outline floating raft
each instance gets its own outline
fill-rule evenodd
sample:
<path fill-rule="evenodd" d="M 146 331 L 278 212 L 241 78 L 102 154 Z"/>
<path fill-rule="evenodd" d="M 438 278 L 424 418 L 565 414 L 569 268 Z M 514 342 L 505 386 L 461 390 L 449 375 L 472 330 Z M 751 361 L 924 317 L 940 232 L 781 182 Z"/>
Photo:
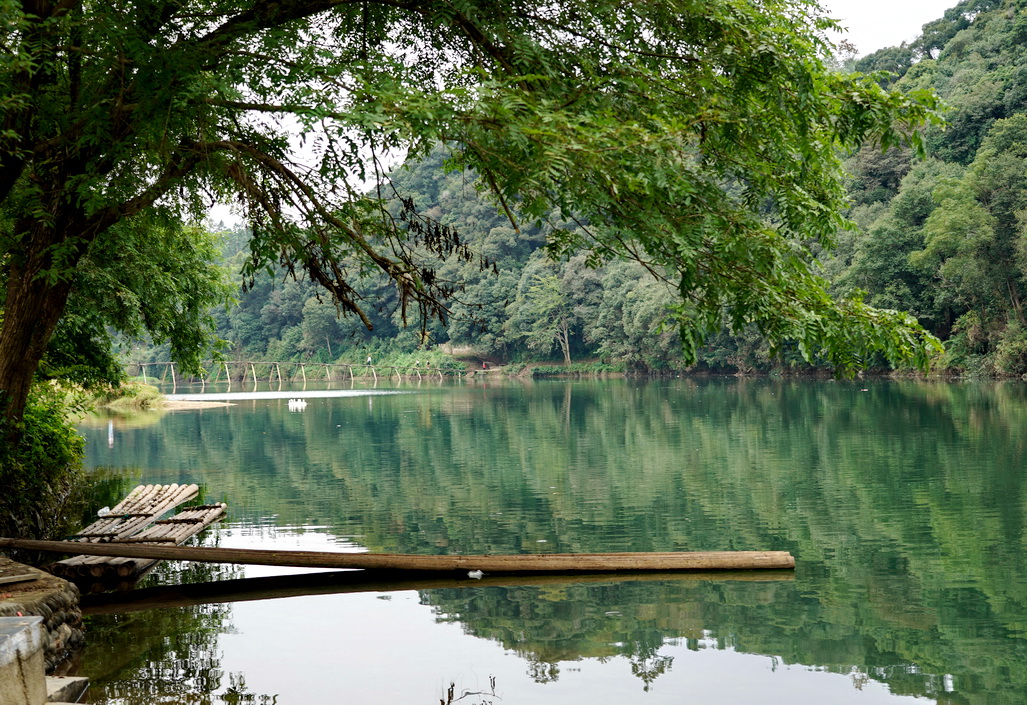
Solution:
<path fill-rule="evenodd" d="M 142 530 L 156 519 L 180 505 L 196 497 L 198 493 L 198 486 L 194 484 L 186 485 L 170 484 L 172 485 L 141 485 L 132 490 L 129 495 L 106 514 L 69 539 L 79 542 L 95 543 L 115 541 L 127 538 Z"/>
<path fill-rule="evenodd" d="M 695 571 L 794 569 L 796 563 L 790 553 L 781 551 L 751 551 L 502 555 L 424 555 L 320 552 L 146 545 L 141 543 L 93 544 L 0 538 L 0 546 L 30 550 L 61 552 L 79 551 L 94 555 L 204 562 L 298 567 L 398 571 L 482 571 L 487 574 L 602 572 Z"/>
<path fill-rule="evenodd" d="M 148 485 L 136 487 L 128 496 L 108 513 L 63 544 L 68 547 L 61 552 L 80 554 L 47 566 L 51 573 L 80 584 L 89 583 L 93 588 L 137 579 L 159 559 L 126 556 L 121 552 L 97 554 L 86 547 L 95 546 L 132 545 L 179 545 L 224 516 L 226 504 L 217 504 L 187 507 L 172 518 L 158 519 L 184 502 L 194 499 L 198 493 L 197 485 L 173 485 Z"/>

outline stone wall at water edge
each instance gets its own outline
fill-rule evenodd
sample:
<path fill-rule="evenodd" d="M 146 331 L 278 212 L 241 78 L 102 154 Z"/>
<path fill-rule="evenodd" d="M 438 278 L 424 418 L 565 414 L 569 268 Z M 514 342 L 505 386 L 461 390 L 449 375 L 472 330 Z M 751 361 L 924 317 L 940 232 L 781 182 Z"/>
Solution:
<path fill-rule="evenodd" d="M 0 583 L 0 617 L 29 616 L 40 616 L 43 620 L 43 648 L 46 673 L 52 673 L 83 641 L 84 635 L 81 611 L 79 605 L 79 591 L 73 584 L 30 566 L 19 564 L 0 554 L 0 577 L 5 577 L 29 575 L 33 578 L 10 583 Z"/>

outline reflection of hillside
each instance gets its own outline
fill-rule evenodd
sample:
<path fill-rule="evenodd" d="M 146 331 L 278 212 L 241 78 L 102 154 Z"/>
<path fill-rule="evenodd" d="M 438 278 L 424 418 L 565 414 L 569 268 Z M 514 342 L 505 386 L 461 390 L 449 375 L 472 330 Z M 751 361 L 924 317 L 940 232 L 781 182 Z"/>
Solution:
<path fill-rule="evenodd" d="M 774 655 L 786 664 L 814 664 L 825 670 L 843 674 L 860 672 L 888 683 L 893 691 L 915 695 L 931 695 L 937 674 L 910 671 L 908 658 L 885 643 L 875 644 L 871 634 L 856 639 L 849 625 L 827 625 L 802 607 L 801 584 L 786 582 L 668 582 L 568 585 L 557 588 L 521 588 L 435 591 L 423 594 L 421 601 L 432 606 L 441 621 L 461 621 L 469 633 L 496 641 L 525 658 L 542 677 L 551 678 L 559 672 L 559 662 L 619 656 L 629 659 L 641 678 L 647 664 L 660 664 L 659 648 L 668 641 L 683 642 L 691 649 L 713 648 Z"/>
<path fill-rule="evenodd" d="M 1025 654 L 1024 468 L 1026 407 L 1023 387 L 904 383 L 847 384 L 754 380 L 687 380 L 656 384 L 611 383 L 537 384 L 530 388 L 464 389 L 309 407 L 303 415 L 269 404 L 170 417 L 145 434 L 123 434 L 107 462 L 128 450 L 156 481 L 200 479 L 217 499 L 224 493 L 237 520 L 278 514 L 280 525 L 322 524 L 338 534 L 359 534 L 370 550 L 429 553 L 723 549 L 787 549 L 798 556 L 798 580 L 761 603 L 755 587 L 708 585 L 685 594 L 579 595 L 557 602 L 530 593 L 502 593 L 504 601 L 425 593 L 440 615 L 543 662 L 608 651 L 610 643 L 641 644 L 708 631 L 741 650 L 780 655 L 788 661 L 865 670 L 903 693 L 932 694 L 930 678 L 895 667 L 915 662 L 922 674 L 953 674 L 960 691 L 993 703 L 1027 688 L 1021 669 Z M 631 605 L 667 611 L 663 623 L 635 616 L 608 642 L 606 611 L 634 614 Z M 516 624 L 545 608 L 555 635 L 518 641 Z M 93 457 L 102 458 L 106 440 L 94 434 Z"/>

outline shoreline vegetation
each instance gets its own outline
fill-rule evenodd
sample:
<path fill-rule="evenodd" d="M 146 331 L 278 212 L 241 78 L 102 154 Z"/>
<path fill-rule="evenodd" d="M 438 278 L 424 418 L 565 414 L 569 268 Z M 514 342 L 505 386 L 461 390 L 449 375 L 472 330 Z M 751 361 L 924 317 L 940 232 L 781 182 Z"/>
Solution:
<path fill-rule="evenodd" d="M 523 362 L 504 362 L 471 353 L 469 358 L 466 351 L 458 356 L 450 352 L 433 351 L 425 355 L 407 354 L 383 356 L 373 364 L 380 379 L 395 379 L 382 373 L 387 369 L 419 370 L 423 373 L 432 368 L 470 378 L 486 377 L 511 379 L 578 378 L 613 379 L 617 378 L 724 377 L 754 377 L 810 379 L 833 379 L 838 377 L 830 369 L 810 366 L 780 366 L 752 369 L 713 369 L 705 367 L 650 369 L 632 369 L 628 363 L 588 360 L 567 364 L 557 361 Z M 139 378 L 130 378 L 122 387 L 108 390 L 93 397 L 93 406 L 110 410 L 140 411 L 175 410 L 216 406 L 230 406 L 232 402 L 216 402 L 168 400 L 158 387 L 143 383 Z M 863 370 L 854 375 L 852 379 L 914 379 L 952 381 L 972 379 L 1002 381 L 1027 381 L 1027 377 L 1019 375 L 970 374 L 949 369 L 921 372 L 909 369 L 872 368 Z M 344 356 L 333 362 L 306 362 L 307 365 L 363 365 Z M 181 386 L 198 384 L 198 377 L 179 377 Z M 249 380 L 249 372 L 232 379 L 245 385 Z M 252 365 L 278 365 L 283 363 L 253 360 Z M 285 376 L 284 382 L 300 382 L 297 377 Z M 412 374 L 406 373 L 403 378 L 412 378 Z M 361 350 L 356 357 L 365 357 Z M 480 367 L 482 359 L 487 363 Z"/>
<path fill-rule="evenodd" d="M 128 380 L 118 387 L 113 387 L 91 395 L 90 404 L 94 409 L 105 409 L 110 411 L 131 413 L 143 411 L 169 411 L 231 406 L 232 402 L 218 401 L 197 401 L 169 400 L 157 387 L 134 380 Z"/>

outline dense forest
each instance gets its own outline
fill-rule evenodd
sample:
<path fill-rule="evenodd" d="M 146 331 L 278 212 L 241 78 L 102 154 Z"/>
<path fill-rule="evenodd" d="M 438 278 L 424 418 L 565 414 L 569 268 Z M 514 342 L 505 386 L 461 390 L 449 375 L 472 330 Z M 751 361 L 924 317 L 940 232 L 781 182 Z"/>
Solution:
<path fill-rule="evenodd" d="M 451 260 L 438 269 L 438 278 L 457 289 L 447 320 L 402 320 L 403 313 L 394 289 L 382 276 L 366 280 L 361 294 L 374 304 L 370 332 L 356 317 L 339 317 L 333 304 L 309 280 L 282 272 L 255 277 L 238 296 L 238 305 L 216 312 L 219 334 L 230 343 L 229 355 L 241 359 L 359 359 L 417 353 L 424 360 L 425 350 L 445 343 L 475 358 L 497 362 L 555 360 L 566 362 L 603 360 L 641 370 L 668 368 L 680 355 L 676 330 L 662 330 L 660 325 L 675 297 L 675 291 L 649 274 L 640 264 L 622 261 L 599 267 L 591 266 L 583 253 L 556 261 L 547 255 L 545 231 L 538 227 L 515 227 L 508 217 L 478 193 L 474 179 L 461 172 L 448 172 L 444 167 L 446 151 L 440 148 L 428 159 L 399 169 L 391 175 L 397 191 L 416 194 L 406 205 L 435 227 L 453 228 L 476 256 L 472 262 Z M 235 231 L 226 240 L 225 261 L 236 272 L 247 256 L 246 231 Z M 405 205 L 396 202 L 397 218 Z"/>
<path fill-rule="evenodd" d="M 920 160 L 898 149 L 884 153 L 867 146 L 848 160 L 853 208 L 850 216 L 858 228 L 839 237 L 839 247 L 825 264 L 839 290 L 864 289 L 873 305 L 908 310 L 946 344 L 945 367 L 971 373 L 1023 375 L 1027 370 L 1027 323 L 1024 318 L 1023 297 L 1027 291 L 1027 30 L 1027 1 L 965 0 L 946 12 L 943 17 L 924 26 L 921 37 L 909 45 L 884 49 L 853 63 L 855 71 L 892 71 L 880 79 L 906 90 L 931 87 L 948 103 L 946 126 L 927 129 L 927 156 Z"/>
<path fill-rule="evenodd" d="M 964 0 L 927 26 L 916 41 L 845 62 L 838 70 L 877 73 L 879 82 L 907 91 L 932 88 L 946 103 L 945 124 L 926 128 L 926 154 L 868 144 L 846 159 L 853 229 L 838 232 L 836 249 L 820 254 L 822 269 L 840 295 L 861 291 L 873 306 L 909 311 L 946 345 L 937 369 L 967 374 L 1022 375 L 1027 373 L 1027 135 L 1027 0 Z M 325 360 L 422 355 L 444 343 L 474 359 L 508 362 L 586 363 L 640 373 L 682 370 L 678 331 L 663 320 L 677 300 L 677 287 L 637 262 L 619 260 L 599 265 L 585 253 L 591 243 L 572 217 L 552 212 L 541 227 L 517 216 L 515 204 L 497 204 L 481 195 L 474 173 L 446 169 L 448 153 L 443 145 L 428 158 L 394 169 L 390 188 L 413 197 L 392 203 L 393 216 L 420 238 L 456 233 L 474 257 L 453 258 L 436 269 L 439 282 L 455 291 L 446 320 L 407 320 L 393 289 L 381 275 L 364 277 L 360 293 L 370 313 L 371 331 L 358 318 L 342 316 L 314 284 L 287 271 L 261 273 L 245 283 L 232 307 L 214 312 L 227 355 L 236 359 Z M 809 369 L 797 350 L 771 351 L 755 332 L 714 335 L 700 354 L 698 368 L 725 372 Z M 225 234 L 223 264 L 237 273 L 248 256 L 247 234 L 241 229 Z M 550 228 L 581 238 L 581 254 L 565 249 L 555 257 L 545 246 Z M 159 360 L 166 350 L 142 348 L 131 355 Z"/>

